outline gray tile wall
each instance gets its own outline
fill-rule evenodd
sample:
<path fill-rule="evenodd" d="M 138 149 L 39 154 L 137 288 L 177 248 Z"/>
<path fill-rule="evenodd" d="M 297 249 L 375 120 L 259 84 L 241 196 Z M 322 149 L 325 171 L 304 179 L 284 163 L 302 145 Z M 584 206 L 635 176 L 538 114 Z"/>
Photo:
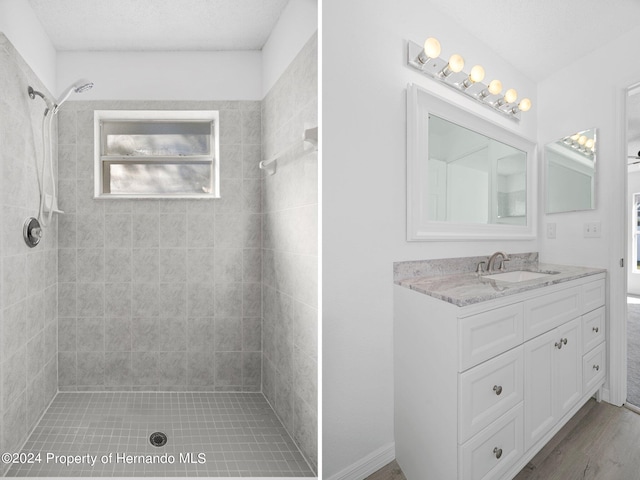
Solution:
<path fill-rule="evenodd" d="M 61 208 L 68 213 L 60 220 L 58 260 L 59 290 L 59 390 L 182 390 L 261 391 L 262 288 L 261 173 L 258 167 L 261 150 L 261 120 L 260 101 L 210 102 L 72 101 L 60 113 L 59 136 L 59 167 Z M 221 198 L 213 200 L 93 200 L 93 111 L 98 109 L 215 109 L 220 111 L 220 147 Z"/>
<path fill-rule="evenodd" d="M 0 34 L 0 288 L 0 452 L 17 452 L 57 391 L 57 309 L 56 222 L 46 229 L 43 240 L 35 249 L 28 248 L 21 237 L 25 218 L 38 214 L 39 194 L 35 160 L 42 161 L 42 121 L 45 103 L 38 98 L 31 100 L 26 93 L 29 85 L 42 92 L 47 91 L 4 35 Z M 0 474 L 4 473 L 6 466 L 1 465 Z"/>
<path fill-rule="evenodd" d="M 303 154 L 301 150 L 304 129 L 317 126 L 317 33 L 307 43 L 262 102 L 263 158 L 267 159 L 296 142 L 301 146 L 277 161 L 277 174 L 264 177 L 263 192 L 264 203 L 263 244 L 263 350 L 263 392 L 311 465 L 317 466 L 317 361 L 318 301 L 317 297 L 318 257 L 318 174 L 317 153 Z"/>

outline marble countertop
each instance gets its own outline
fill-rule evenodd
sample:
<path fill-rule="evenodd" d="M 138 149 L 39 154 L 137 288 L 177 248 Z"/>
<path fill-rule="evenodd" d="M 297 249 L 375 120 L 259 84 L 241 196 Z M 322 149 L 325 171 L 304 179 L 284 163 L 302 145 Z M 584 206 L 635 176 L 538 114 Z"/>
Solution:
<path fill-rule="evenodd" d="M 464 273 L 448 275 L 421 276 L 399 280 L 394 283 L 461 307 L 532 290 L 569 281 L 588 276 L 607 272 L 603 269 L 539 263 L 533 268 L 526 268 L 526 270 L 542 272 L 558 272 L 552 275 L 526 281 L 515 283 L 506 282 L 491 278 L 491 275 L 480 276 L 475 273 Z"/>

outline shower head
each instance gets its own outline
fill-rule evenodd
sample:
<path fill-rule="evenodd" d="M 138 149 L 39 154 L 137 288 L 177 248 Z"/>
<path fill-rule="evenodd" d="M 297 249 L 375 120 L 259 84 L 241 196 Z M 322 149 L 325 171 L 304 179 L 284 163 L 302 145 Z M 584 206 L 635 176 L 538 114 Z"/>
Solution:
<path fill-rule="evenodd" d="M 61 95 L 56 102 L 53 108 L 53 113 L 56 115 L 60 107 L 69 97 L 73 93 L 81 93 L 88 90 L 92 88 L 94 84 L 86 79 L 80 79 L 66 89 Z"/>
<path fill-rule="evenodd" d="M 90 89 L 95 85 L 91 82 L 86 82 L 76 88 L 75 91 L 77 93 L 81 93 Z"/>

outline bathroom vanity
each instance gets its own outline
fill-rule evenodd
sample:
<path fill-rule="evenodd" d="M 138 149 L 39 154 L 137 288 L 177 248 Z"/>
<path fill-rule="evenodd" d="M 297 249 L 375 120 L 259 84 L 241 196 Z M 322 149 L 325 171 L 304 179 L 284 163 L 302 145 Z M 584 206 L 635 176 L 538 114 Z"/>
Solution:
<path fill-rule="evenodd" d="M 539 265 L 535 254 L 515 261 L 520 265 L 510 269 L 542 274 L 502 276 L 482 275 L 460 268 L 452 274 L 443 272 L 446 261 L 396 263 L 394 292 L 395 418 L 396 457 L 408 480 L 429 479 L 489 480 L 513 478 L 593 394 L 599 400 L 606 376 L 606 355 L 605 270 L 556 265 Z"/>

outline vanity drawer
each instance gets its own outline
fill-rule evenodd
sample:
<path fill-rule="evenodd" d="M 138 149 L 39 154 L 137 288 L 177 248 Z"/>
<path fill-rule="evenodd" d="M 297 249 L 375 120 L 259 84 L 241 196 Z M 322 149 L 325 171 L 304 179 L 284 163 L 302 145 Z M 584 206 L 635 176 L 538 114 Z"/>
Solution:
<path fill-rule="evenodd" d="M 459 467 L 458 478 L 462 480 L 491 480 L 499 478 L 520 459 L 523 454 L 523 413 L 522 402 L 504 415 L 488 428 L 484 430 L 459 448 Z"/>
<path fill-rule="evenodd" d="M 605 303 L 605 279 L 599 280 L 582 285 L 583 297 L 582 313 L 584 314 L 604 305 Z"/>
<path fill-rule="evenodd" d="M 583 393 L 585 393 L 604 379 L 606 372 L 606 343 L 601 343 L 600 345 L 590 352 L 583 356 Z"/>
<path fill-rule="evenodd" d="M 604 306 L 597 309 L 584 315 L 582 319 L 583 323 L 582 331 L 583 343 L 583 352 L 587 352 L 605 340 L 605 317 L 606 315 Z"/>
<path fill-rule="evenodd" d="M 582 291 L 580 286 L 576 286 L 549 294 L 540 296 L 524 302 L 524 337 L 525 341 L 544 333 L 582 314 L 581 295 Z"/>
<path fill-rule="evenodd" d="M 462 444 L 522 401 L 523 397 L 524 358 L 523 347 L 520 346 L 469 370 L 459 375 L 459 418 L 458 443 Z"/>
<path fill-rule="evenodd" d="M 523 304 L 518 303 L 459 319 L 459 371 L 463 371 L 523 343 Z"/>

